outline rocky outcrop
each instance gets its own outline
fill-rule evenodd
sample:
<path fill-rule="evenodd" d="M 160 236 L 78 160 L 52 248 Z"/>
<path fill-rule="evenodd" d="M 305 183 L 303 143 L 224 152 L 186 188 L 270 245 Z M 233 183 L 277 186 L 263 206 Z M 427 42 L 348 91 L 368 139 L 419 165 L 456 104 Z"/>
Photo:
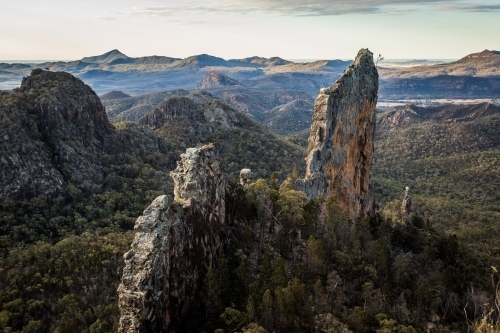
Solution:
<path fill-rule="evenodd" d="M 403 222 L 409 223 L 409 215 L 411 211 L 412 201 L 412 195 L 409 187 L 405 187 L 405 194 L 402 201 L 401 210 L 401 214 Z"/>
<path fill-rule="evenodd" d="M 378 87 L 378 74 L 373 59 L 373 55 L 368 49 L 361 49 L 352 65 L 348 67 L 340 79 L 331 87 L 320 90 L 316 100 L 306 159 L 307 165 L 305 178 L 296 181 L 296 188 L 305 192 L 309 200 L 320 196 L 335 195 L 338 199 L 341 208 L 354 219 L 371 212 L 373 208 L 373 198 L 371 189 L 370 174 L 373 150 L 373 143 L 375 128 L 375 116 Z"/>
<path fill-rule="evenodd" d="M 31 118 L 27 111 L 19 107 L 15 101 L 13 94 L 7 93 L 0 93 L 0 202 L 7 198 L 20 199 L 30 198 L 39 195 L 54 197 L 64 192 L 64 181 L 63 176 L 53 165 L 53 158 L 50 151 L 43 142 L 41 133 L 37 129 L 36 121 Z M 12 97 L 12 103 L 8 101 Z"/>
<path fill-rule="evenodd" d="M 170 173 L 175 182 L 174 199 L 169 196 L 161 196 L 155 199 L 136 222 L 135 227 L 136 232 L 132 247 L 124 256 L 126 266 L 123 272 L 122 281 L 118 289 L 120 314 L 119 333 L 152 332 L 180 332 L 179 328 L 180 322 L 201 283 L 207 267 L 215 263 L 217 252 L 225 242 L 224 232 L 225 218 L 225 182 L 213 145 L 208 145 L 200 148 L 190 148 L 182 155 L 176 170 Z"/>
<path fill-rule="evenodd" d="M 230 106 L 215 99 L 209 93 L 203 92 L 194 94 L 190 94 L 189 97 L 183 97 L 176 96 L 168 98 L 160 104 L 151 112 L 140 119 L 139 123 L 152 129 L 158 129 L 167 123 L 171 132 L 182 136 L 187 134 L 190 137 L 211 133 L 217 128 L 222 127 L 228 128 L 233 126 L 238 123 L 238 119 L 234 111 Z"/>
<path fill-rule="evenodd" d="M 217 71 L 212 71 L 207 74 L 196 86 L 198 88 L 204 89 L 220 87 L 235 86 L 241 86 L 240 82 L 225 75 Z"/>
<path fill-rule="evenodd" d="M 240 171 L 240 185 L 243 186 L 244 189 L 247 189 L 252 177 L 252 174 L 251 169 L 249 169 L 245 168 Z"/>
<path fill-rule="evenodd" d="M 53 72 L 36 69 L 29 76 L 23 79 L 21 86 L 12 93 L 3 93 L 0 102 L 1 116 L 0 133 L 2 137 L 0 144 L 0 168 L 2 172 L 0 178 L 0 200 L 6 198 L 28 198 L 39 195 L 53 197 L 64 193 L 64 181 L 71 179 L 73 183 L 82 188 L 90 188 L 93 182 L 101 182 L 102 176 L 96 156 L 111 151 L 116 151 L 119 144 L 114 127 L 110 124 L 99 98 L 91 88 L 70 74 L 62 72 Z"/>
<path fill-rule="evenodd" d="M 39 196 L 43 196 L 50 199 L 60 196 L 68 198 L 71 194 L 69 190 L 75 186 L 83 192 L 83 198 L 76 192 L 79 201 L 95 193 L 97 188 L 107 191 L 105 178 L 111 165 L 130 165 L 130 158 L 139 161 L 145 161 L 157 154 L 164 163 L 174 166 L 178 155 L 173 153 L 163 140 L 141 126 L 129 124 L 116 129 L 109 121 L 104 108 L 95 92 L 81 80 L 68 73 L 35 69 L 22 82 L 21 86 L 10 92 L 0 92 L 0 202 L 7 198 L 24 200 Z M 158 171 L 166 175 L 163 169 Z"/>

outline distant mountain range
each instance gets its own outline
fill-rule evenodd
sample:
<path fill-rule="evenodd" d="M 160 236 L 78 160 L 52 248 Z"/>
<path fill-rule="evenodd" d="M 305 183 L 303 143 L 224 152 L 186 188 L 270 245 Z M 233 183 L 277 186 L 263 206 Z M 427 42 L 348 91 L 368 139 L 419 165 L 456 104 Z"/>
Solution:
<path fill-rule="evenodd" d="M 242 59 L 224 59 L 205 54 L 192 56 L 182 59 L 163 56 L 129 57 L 116 49 L 100 55 L 85 57 L 80 60 L 67 62 L 61 61 L 38 64 L 0 64 L 0 91 L 14 88 L 22 77 L 27 76 L 33 67 L 47 68 L 52 71 L 66 71 L 78 77 L 91 86 L 97 93 L 101 94 L 116 90 L 131 95 L 178 89 L 192 90 L 196 88 L 211 89 L 232 89 L 236 86 L 269 91 L 295 90 L 307 93 L 313 98 L 320 88 L 328 86 L 338 78 L 351 61 L 335 60 L 321 60 L 303 63 L 290 61 L 277 57 L 266 58 L 254 56 Z M 500 98 L 500 52 L 486 50 L 468 55 L 457 61 L 446 63 L 437 63 L 430 61 L 410 61 L 397 68 L 390 62 L 384 69 L 384 62 L 379 63 L 380 81 L 379 100 L 387 99 L 434 98 Z M 218 73 L 218 78 L 212 77 L 207 84 L 201 81 L 210 73 Z"/>

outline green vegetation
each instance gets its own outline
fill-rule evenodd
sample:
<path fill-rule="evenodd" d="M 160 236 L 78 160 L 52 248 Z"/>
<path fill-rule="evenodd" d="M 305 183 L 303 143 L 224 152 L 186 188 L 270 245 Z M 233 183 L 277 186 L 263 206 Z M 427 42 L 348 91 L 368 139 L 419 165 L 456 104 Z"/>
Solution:
<path fill-rule="evenodd" d="M 0 259 L 0 303 L 3 307 L 0 311 L 0 331 L 5 332 L 78 332 L 95 333 L 116 331 L 118 314 L 116 290 L 123 265 L 122 254 L 128 250 L 132 239 L 132 232 L 108 233 L 102 231 L 97 233 L 86 232 L 78 236 L 72 236 L 54 244 L 42 241 L 31 245 L 13 248 Z"/>
<path fill-rule="evenodd" d="M 412 226 L 393 223 L 378 216 L 362 219 L 354 223 L 341 214 L 334 197 L 325 201 L 324 219 L 316 219 L 322 201 L 312 201 L 306 204 L 304 198 L 291 188 L 286 186 L 278 190 L 272 178 L 268 183 L 262 178 L 249 186 L 246 197 L 239 197 L 236 221 L 230 246 L 219 258 L 217 267 L 210 270 L 205 280 L 204 307 L 195 317 L 207 319 L 191 331 L 223 332 L 426 332 L 429 324 L 434 327 L 431 332 L 465 331 L 470 321 L 478 326 L 490 309 L 483 303 L 492 300 L 491 276 L 497 279 L 498 272 L 492 270 L 500 261 L 489 257 L 478 258 L 473 248 L 459 241 L 455 235 L 445 235 L 418 216 L 412 216 Z M 496 312 L 489 315 L 496 318 Z"/>
<path fill-rule="evenodd" d="M 498 240 L 500 235 L 497 225 L 500 218 L 500 195 L 498 188 L 500 181 L 500 118 L 493 116 L 463 122 L 445 122 L 427 121 L 398 126 L 389 130 L 382 128 L 375 142 L 375 158 L 372 171 L 376 187 L 377 201 L 383 205 L 392 200 L 401 199 L 405 186 L 410 186 L 413 193 L 413 209 L 416 214 L 430 221 L 436 228 L 451 233 L 456 233 L 459 238 L 494 257 L 496 249 L 500 244 Z"/>
<path fill-rule="evenodd" d="M 231 177 L 237 177 L 241 169 L 250 168 L 253 174 L 259 177 L 268 177 L 274 170 L 280 170 L 281 179 L 291 171 L 294 165 L 303 165 L 302 160 L 305 154 L 303 148 L 289 141 L 284 140 L 253 120 L 226 104 L 214 99 L 207 93 L 193 93 L 189 97 L 172 97 L 165 101 L 165 106 L 159 105 L 151 119 L 152 123 L 174 109 L 176 116 L 171 116 L 163 123 L 154 124 L 155 134 L 166 142 L 179 156 L 187 148 L 209 143 L 213 143 L 220 153 L 220 159 L 225 173 Z M 140 120 L 145 124 L 151 126 L 146 117 Z M 213 115 L 215 121 L 207 121 L 208 115 Z M 191 107 L 186 109 L 185 104 Z M 191 127 L 192 133 L 188 132 Z"/>
<path fill-rule="evenodd" d="M 17 200 L 7 199 L 0 202 L 0 331 L 5 332 L 74 332 L 97 333 L 116 331 L 118 315 L 116 290 L 123 265 L 122 254 L 129 250 L 134 222 L 144 208 L 158 195 L 173 192 L 169 172 L 185 148 L 212 142 L 220 152 L 220 159 L 226 174 L 234 178 L 242 168 L 249 168 L 261 178 L 253 182 L 246 192 L 236 184 L 228 195 L 232 222 L 227 233 L 231 241 L 218 258 L 218 265 L 209 269 L 197 300 L 182 324 L 184 332 L 410 332 L 493 331 L 499 327 L 499 305 L 500 231 L 497 226 L 500 216 L 498 185 L 500 180 L 500 118 L 492 116 L 453 122 L 433 121 L 415 122 L 381 131 L 375 143 L 376 155 L 372 170 L 378 198 L 384 213 L 352 222 L 341 213 L 334 197 L 306 202 L 304 194 L 295 190 L 292 185 L 300 173 L 294 165 L 303 166 L 305 140 L 293 135 L 285 141 L 223 103 L 212 100 L 199 111 L 215 120 L 192 125 L 191 113 L 147 130 L 132 122 L 117 122 L 109 135 L 110 144 L 100 150 L 88 150 L 85 158 L 99 177 L 87 186 L 82 186 L 67 163 L 54 162 L 56 144 L 44 146 L 32 115 L 24 109 L 33 99 L 22 100 L 21 92 L 12 93 L 0 93 L 0 103 L 12 111 L 2 118 L 4 128 L 11 128 L 11 124 L 26 124 L 26 142 L 35 134 L 34 146 L 49 150 L 50 161 L 64 177 L 61 195 L 51 198 L 37 194 Z M 414 208 L 409 224 L 397 223 L 404 186 L 412 187 Z M 55 87 L 53 82 L 42 82 L 42 89 L 33 92 L 33 96 L 44 94 Z M 74 101 L 87 95 L 80 90 L 75 92 Z M 23 152 L 23 146 L 15 146 L 16 152 Z M 198 93 L 200 99 L 210 95 Z"/>

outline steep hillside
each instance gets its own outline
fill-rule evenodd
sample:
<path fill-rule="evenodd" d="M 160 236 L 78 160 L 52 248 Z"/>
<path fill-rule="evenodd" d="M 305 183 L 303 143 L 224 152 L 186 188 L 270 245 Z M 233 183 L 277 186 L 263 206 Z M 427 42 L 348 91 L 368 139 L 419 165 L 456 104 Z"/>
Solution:
<path fill-rule="evenodd" d="M 472 98 L 498 98 L 500 95 L 500 76 L 483 77 L 465 76 L 439 75 L 439 76 L 420 78 L 388 78 L 381 81 L 380 91 L 384 99 L 440 99 L 445 98 L 449 99 Z"/>
<path fill-rule="evenodd" d="M 109 92 L 100 96 L 101 101 L 106 100 L 119 99 L 131 97 L 131 96 L 121 91 L 112 91 L 110 92 Z"/>
<path fill-rule="evenodd" d="M 115 126 L 109 122 L 98 97 L 91 88 L 70 74 L 34 70 L 14 92 L 0 93 L 0 222 L 0 302 L 2 306 L 2 329 L 14 331 L 65 332 L 81 331 L 93 325 L 111 331 L 116 330 L 116 289 L 119 283 L 115 273 L 123 267 L 122 254 L 133 236 L 125 231 L 131 229 L 136 216 L 144 209 L 145 205 L 168 188 L 167 170 L 176 160 L 169 161 L 169 150 L 165 143 L 150 132 L 138 126 Z"/>
<path fill-rule="evenodd" d="M 213 71 L 209 73 L 197 84 L 197 86 L 195 87 L 203 89 L 219 87 L 224 86 L 238 86 L 242 84 L 239 82 L 217 71 Z"/>
<path fill-rule="evenodd" d="M 175 96 L 168 98 L 157 106 L 154 110 L 140 119 L 138 123 L 151 129 L 158 136 L 180 151 L 185 148 L 207 143 L 214 143 L 221 156 L 221 163 L 226 173 L 234 177 L 244 168 L 250 168 L 257 175 L 263 177 L 269 175 L 274 171 L 281 171 L 290 172 L 293 165 L 298 165 L 304 153 L 302 148 L 281 139 L 276 135 L 230 106 L 215 98 L 208 92 L 201 91 L 182 96 Z"/>
<path fill-rule="evenodd" d="M 0 222 L 0 301 L 2 305 L 1 326 L 12 331 L 69 332 L 99 331 L 116 331 L 118 327 L 117 288 L 124 263 L 122 257 L 133 236 L 131 232 L 136 218 L 155 197 L 171 192 L 173 183 L 167 173 L 175 168 L 177 160 L 187 145 L 193 146 L 212 141 L 220 152 L 221 164 L 231 179 L 244 167 L 252 168 L 256 176 L 268 177 L 272 171 L 279 171 L 283 177 L 302 159 L 303 149 L 282 140 L 242 114 L 207 93 L 193 93 L 186 97 L 170 97 L 138 123 L 132 122 L 109 122 L 99 99 L 93 90 L 80 80 L 67 73 L 34 70 L 16 91 L 0 93 Z"/>
<path fill-rule="evenodd" d="M 311 101 L 303 100 L 296 100 L 276 107 L 264 114 L 263 124 L 273 131 L 281 135 L 286 135 L 300 133 L 304 135 L 306 139 L 309 134 L 309 129 L 311 124 L 312 114 L 314 109 L 314 105 Z"/>
<path fill-rule="evenodd" d="M 433 77 L 445 75 L 454 76 L 481 77 L 500 76 L 500 51 L 496 51 L 484 50 L 484 51 L 470 54 L 457 61 L 449 63 L 424 66 L 415 66 L 410 68 L 400 69 L 381 69 L 381 74 L 386 78 L 420 78 Z M 380 66 L 383 67 L 383 61 Z"/>
<path fill-rule="evenodd" d="M 483 104 L 468 106 L 447 105 L 430 108 L 411 106 L 399 107 L 378 115 L 377 135 L 373 173 L 379 202 L 384 203 L 398 198 L 393 194 L 401 191 L 405 186 L 410 186 L 414 194 L 414 208 L 417 213 L 449 231 L 458 233 L 466 238 L 482 235 L 477 237 L 485 237 L 490 233 L 496 234 L 495 225 L 500 218 L 500 211 L 498 185 L 500 181 L 500 108 L 490 104 Z"/>
<path fill-rule="evenodd" d="M 182 96 L 188 94 L 189 92 L 185 90 L 176 90 L 172 91 L 166 91 L 146 94 L 124 98 L 103 99 L 102 102 L 106 109 L 106 112 L 109 118 L 118 121 L 135 121 L 139 119 L 149 112 L 161 102 L 167 98 L 173 96 Z"/>
<path fill-rule="evenodd" d="M 302 91 L 285 90 L 281 91 L 271 91 L 239 87 L 219 87 L 209 88 L 210 93 L 239 111 L 247 115 L 251 116 L 259 122 L 263 120 L 264 114 L 276 107 L 281 106 L 296 100 L 303 100 L 312 102 L 314 100 L 309 93 Z M 110 119 L 135 121 L 139 119 L 154 108 L 165 99 L 171 96 L 183 96 L 190 93 L 186 90 L 175 90 L 139 95 L 124 99 L 109 99 L 103 100 L 103 104 Z"/>
<path fill-rule="evenodd" d="M 16 199 L 19 206 L 29 205 L 30 200 L 38 200 L 47 206 L 59 202 L 61 210 L 44 213 L 34 220 L 32 225 L 19 234 L 13 232 L 17 225 L 23 223 L 24 215 L 18 210 L 3 227 L 1 235 L 10 235 L 10 241 L 15 242 L 21 239 L 28 242 L 45 237 L 47 232 L 54 239 L 77 227 L 80 231 L 100 225 L 109 226 L 109 217 L 123 210 L 124 217 L 135 214 L 134 209 L 140 211 L 143 200 L 147 200 L 145 191 L 159 191 L 165 184 L 166 166 L 175 162 L 169 159 L 169 150 L 164 142 L 138 126 L 116 128 L 109 122 L 98 96 L 80 80 L 67 73 L 44 71 L 37 69 L 28 76 L 14 93 L 2 93 L 0 106 L 2 119 L 0 130 L 1 167 L 3 171 L 0 177 L 1 190 L 0 197 L 2 201 Z M 116 201 L 123 194 L 113 193 L 127 184 L 131 185 L 128 195 L 135 203 L 121 204 L 121 210 L 102 210 L 106 202 L 101 200 L 103 195 Z M 74 212 L 93 220 L 93 224 L 77 226 L 73 217 Z M 141 184 L 140 172 L 151 172 L 151 182 L 164 181 L 153 185 Z M 127 173 L 126 168 L 136 169 L 131 173 Z M 89 203 L 93 209 L 83 208 Z M 52 219 L 59 216 L 59 224 Z"/>

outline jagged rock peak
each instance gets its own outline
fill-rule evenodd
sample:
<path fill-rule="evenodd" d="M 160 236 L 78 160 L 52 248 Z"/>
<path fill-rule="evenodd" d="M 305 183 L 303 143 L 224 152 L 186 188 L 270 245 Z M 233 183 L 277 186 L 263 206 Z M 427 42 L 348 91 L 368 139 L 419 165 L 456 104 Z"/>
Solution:
<path fill-rule="evenodd" d="M 344 72 L 341 78 L 337 80 L 332 87 L 321 89 L 316 99 L 306 159 L 307 165 L 305 178 L 296 182 L 296 188 L 305 192 L 309 200 L 321 196 L 335 195 L 338 199 L 341 208 L 354 219 L 372 212 L 373 206 L 373 198 L 371 189 L 370 174 L 373 150 L 373 143 L 375 128 L 375 116 L 378 88 L 378 73 L 373 60 L 373 54 L 367 49 L 361 49 L 354 62 Z"/>
<path fill-rule="evenodd" d="M 212 198 L 207 195 L 212 189 L 214 185 L 212 182 L 214 178 L 222 182 L 223 178 L 218 160 L 218 152 L 215 152 L 212 143 L 199 148 L 188 148 L 184 154 L 181 154 L 181 160 L 177 162 L 177 168 L 173 171 L 170 174 L 174 181 L 174 200 L 184 205 L 190 205 L 191 200 L 195 200 L 201 202 L 212 199 L 219 200 L 219 196 L 224 196 L 224 187 L 221 193 L 216 192 L 216 198 Z M 220 188 L 221 184 L 215 184 L 216 188 Z"/>
<path fill-rule="evenodd" d="M 223 86 L 239 86 L 240 84 L 241 83 L 236 80 L 231 78 L 223 74 L 218 71 L 211 71 L 198 83 L 196 87 L 204 89 Z"/>
<path fill-rule="evenodd" d="M 98 155 L 112 153 L 125 148 L 118 139 L 115 129 L 110 123 L 99 98 L 91 88 L 79 79 L 68 73 L 47 71 L 40 69 L 34 69 L 29 76 L 23 79 L 20 87 L 9 93 L 0 93 L 0 171 L 0 201 L 6 198 L 28 199 L 40 195 L 52 198 L 65 194 L 65 183 L 70 180 L 81 189 L 90 189 L 93 184 L 102 182 L 103 175 Z"/>
<path fill-rule="evenodd" d="M 125 265 L 121 283 L 118 289 L 120 316 L 118 333 L 159 332 L 183 332 L 183 318 L 203 280 L 207 267 L 215 264 L 218 250 L 224 245 L 227 238 L 224 234 L 225 216 L 225 181 L 217 157 L 217 153 L 211 144 L 198 148 L 190 148 L 183 154 L 176 170 L 171 173 L 175 183 L 175 201 L 169 196 L 159 196 L 152 203 L 137 220 L 134 228 L 136 232 L 131 250 L 124 255 Z"/>
<path fill-rule="evenodd" d="M 403 222 L 408 222 L 409 220 L 409 215 L 411 211 L 412 201 L 412 195 L 410 189 L 411 188 L 407 186 L 405 189 L 405 193 L 402 201 L 401 210 L 401 214 Z"/>
<path fill-rule="evenodd" d="M 75 139 L 80 140 L 87 145 L 101 145 L 106 136 L 115 131 L 109 120 L 99 98 L 93 90 L 81 80 L 66 72 L 53 72 L 40 69 L 33 69 L 30 76 L 23 79 L 19 90 L 25 97 L 32 112 L 38 117 L 39 125 L 51 138 L 58 137 L 65 139 Z"/>
<path fill-rule="evenodd" d="M 239 121 L 232 107 L 216 99 L 210 94 L 205 91 L 200 91 L 192 93 L 187 96 L 173 96 L 168 98 L 157 106 L 154 110 L 139 119 L 140 124 L 154 129 L 158 129 L 167 123 L 172 127 L 177 127 L 172 125 L 177 124 L 182 126 L 182 131 L 187 131 L 189 136 L 201 135 L 213 132 L 216 127 L 231 127 L 238 123 Z"/>

